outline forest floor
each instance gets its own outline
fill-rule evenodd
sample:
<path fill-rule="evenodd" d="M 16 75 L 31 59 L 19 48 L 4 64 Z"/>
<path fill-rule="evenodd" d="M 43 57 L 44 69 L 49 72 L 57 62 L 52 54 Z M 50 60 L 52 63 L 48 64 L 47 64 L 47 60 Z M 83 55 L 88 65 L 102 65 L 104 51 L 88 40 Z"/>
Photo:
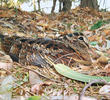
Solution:
<path fill-rule="evenodd" d="M 92 9 L 86 8 L 78 8 L 80 7 L 73 9 L 65 13 L 62 12 L 57 14 L 51 14 L 47 15 L 43 13 L 39 12 L 29 12 L 21 11 L 18 9 L 0 8 L 0 35 L 2 32 L 2 34 L 11 36 L 13 35 L 17 35 L 21 37 L 29 37 L 33 38 L 40 37 L 44 38 L 46 37 L 55 38 L 59 36 L 60 35 L 71 33 L 78 31 L 83 32 L 86 36 L 88 38 L 90 47 L 94 50 L 94 52 L 92 56 L 91 54 L 91 58 L 93 62 L 92 66 L 85 66 L 80 64 L 79 67 L 74 67 L 73 70 L 74 70 L 81 73 L 85 73 L 89 75 L 98 76 L 110 76 L 110 63 L 109 65 L 110 54 L 110 12 L 99 12 Z M 69 78 L 67 78 L 56 73 L 55 69 L 51 68 L 47 68 L 45 69 L 34 66 L 25 66 L 15 62 L 13 62 L 9 56 L 3 53 L 1 49 L 0 56 L 0 83 L 3 84 L 3 80 L 8 81 L 7 78 L 13 81 L 13 76 L 16 81 L 13 86 L 12 84 L 13 90 L 9 91 L 7 91 L 12 93 L 12 100 L 24 100 L 32 96 L 37 94 L 37 97 L 28 100 L 39 100 L 39 98 L 42 98 L 42 100 L 78 100 L 78 96 L 77 96 L 87 84 L 87 83 L 80 82 Z M 104 88 L 102 92 L 102 89 L 103 85 L 96 84 L 92 86 L 91 86 L 86 90 L 85 95 L 89 96 L 93 96 L 83 99 L 84 100 L 96 100 L 96 99 L 100 100 L 104 98 L 108 99 L 109 97 L 110 99 L 109 87 Z M 3 91 L 1 91 L 0 90 L 0 95 L 5 93 L 1 93 Z M 0 88 L 4 87 L 1 84 Z M 0 96 L 1 99 L 3 97 L 1 96 Z M 96 98 L 91 98 L 94 97 Z"/>

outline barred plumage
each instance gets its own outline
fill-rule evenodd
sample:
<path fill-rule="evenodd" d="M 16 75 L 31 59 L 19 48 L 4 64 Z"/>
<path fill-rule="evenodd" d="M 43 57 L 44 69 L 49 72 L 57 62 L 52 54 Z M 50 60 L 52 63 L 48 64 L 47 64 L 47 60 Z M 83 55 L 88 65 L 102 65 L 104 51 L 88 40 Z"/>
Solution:
<path fill-rule="evenodd" d="M 63 63 L 67 65 L 68 65 L 68 63 L 72 65 L 76 61 L 73 59 L 76 59 L 86 61 L 91 63 L 90 54 L 89 56 L 88 49 L 88 44 L 84 41 L 84 37 L 82 33 L 80 33 L 76 32 L 78 33 L 69 34 L 60 36 L 60 37 L 55 39 L 45 38 L 39 38 L 35 39 L 31 38 L 27 38 L 15 36 L 9 37 L 10 36 L 5 36 L 1 34 L 0 33 L 1 43 L 2 49 L 4 50 L 6 54 L 10 55 L 10 56 L 14 62 L 15 61 L 24 64 L 29 65 L 44 66 L 48 66 L 48 63 L 46 59 L 45 60 L 45 56 L 49 57 L 54 63 Z"/>

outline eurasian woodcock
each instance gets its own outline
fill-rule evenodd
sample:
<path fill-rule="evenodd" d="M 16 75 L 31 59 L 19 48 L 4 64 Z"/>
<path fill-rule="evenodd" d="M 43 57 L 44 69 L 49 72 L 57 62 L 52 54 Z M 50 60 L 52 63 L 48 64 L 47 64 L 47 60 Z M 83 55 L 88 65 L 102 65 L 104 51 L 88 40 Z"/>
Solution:
<path fill-rule="evenodd" d="M 38 38 L 36 39 L 23 37 L 15 36 L 7 36 L 0 34 L 1 42 L 1 46 L 5 53 L 9 55 L 12 59 L 12 60 L 26 65 L 30 65 L 43 66 L 41 67 L 46 66 L 48 65 L 48 61 L 45 59 L 45 55 L 46 56 L 53 61 L 51 62 L 58 63 L 62 63 L 67 65 L 71 65 L 77 62 L 85 64 L 91 64 L 91 61 L 90 56 L 88 52 L 88 48 L 89 48 L 88 44 L 85 40 L 85 36 L 82 34 L 84 33 L 76 32 L 71 34 L 62 35 L 57 38 L 53 39 L 49 38 Z"/>

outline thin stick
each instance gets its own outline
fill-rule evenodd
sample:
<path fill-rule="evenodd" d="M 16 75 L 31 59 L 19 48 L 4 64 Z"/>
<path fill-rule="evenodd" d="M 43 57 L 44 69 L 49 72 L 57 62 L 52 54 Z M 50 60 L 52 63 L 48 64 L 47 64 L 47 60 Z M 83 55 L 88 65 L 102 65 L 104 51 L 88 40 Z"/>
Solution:
<path fill-rule="evenodd" d="M 22 66 L 21 66 L 18 64 L 20 67 L 24 68 L 33 72 L 43 77 L 55 82 L 61 83 L 62 82 L 54 79 L 51 79 L 48 77 L 44 75 L 37 71 L 33 70 L 33 69 Z"/>
<path fill-rule="evenodd" d="M 94 80 L 90 82 L 84 87 L 79 96 L 79 100 L 83 100 L 84 92 L 85 94 L 86 89 L 92 85 L 92 84 L 97 83 L 102 83 L 108 85 L 110 85 L 110 83 L 109 83 L 104 80 Z"/>

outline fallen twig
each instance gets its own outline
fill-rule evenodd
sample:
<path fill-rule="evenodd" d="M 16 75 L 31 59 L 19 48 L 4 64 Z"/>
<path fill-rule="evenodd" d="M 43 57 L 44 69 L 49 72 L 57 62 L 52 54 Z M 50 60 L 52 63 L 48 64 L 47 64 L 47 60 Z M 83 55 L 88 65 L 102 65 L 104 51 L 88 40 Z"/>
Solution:
<path fill-rule="evenodd" d="M 48 77 L 44 75 L 37 71 L 34 71 L 36 70 L 23 66 L 25 65 L 21 66 L 21 65 L 17 63 L 20 67 L 24 68 L 33 72 L 45 78 L 58 83 L 60 83 L 62 82 L 54 79 L 51 79 Z"/>
<path fill-rule="evenodd" d="M 83 100 L 82 97 L 83 97 L 85 92 L 87 88 L 91 86 L 92 84 L 97 83 L 102 83 L 108 85 L 110 85 L 110 83 L 109 83 L 104 80 L 94 80 L 90 82 L 84 87 L 79 96 L 79 100 Z"/>

